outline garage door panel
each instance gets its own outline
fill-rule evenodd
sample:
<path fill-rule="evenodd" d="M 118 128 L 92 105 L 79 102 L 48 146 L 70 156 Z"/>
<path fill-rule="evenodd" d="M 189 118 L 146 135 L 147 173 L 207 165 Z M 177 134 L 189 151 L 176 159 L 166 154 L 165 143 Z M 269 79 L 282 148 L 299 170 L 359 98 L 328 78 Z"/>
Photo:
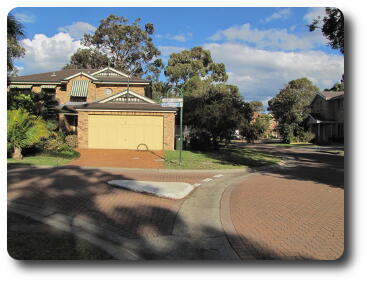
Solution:
<path fill-rule="evenodd" d="M 147 145 L 148 149 L 153 150 L 163 150 L 163 117 L 159 116 L 129 116 L 107 115 L 89 115 L 88 138 L 88 144 L 89 148 L 123 149 L 137 149 L 139 145 Z"/>

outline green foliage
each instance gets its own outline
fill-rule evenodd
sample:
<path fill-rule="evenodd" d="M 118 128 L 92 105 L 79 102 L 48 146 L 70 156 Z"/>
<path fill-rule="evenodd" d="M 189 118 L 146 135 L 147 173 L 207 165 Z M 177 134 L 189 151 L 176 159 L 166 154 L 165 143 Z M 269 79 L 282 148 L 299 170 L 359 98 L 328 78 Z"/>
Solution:
<path fill-rule="evenodd" d="M 15 75 L 17 70 L 14 66 L 14 64 L 13 60 L 16 58 L 23 57 L 25 53 L 25 49 L 19 44 L 19 42 L 24 35 L 23 27 L 21 23 L 17 21 L 13 15 L 9 14 L 8 13 L 7 20 L 7 69 L 8 75 Z"/>
<path fill-rule="evenodd" d="M 191 139 L 193 143 L 205 148 L 212 147 L 217 148 L 221 140 L 229 142 L 235 132 L 245 120 L 250 121 L 252 114 L 249 104 L 244 102 L 240 95 L 237 87 L 223 84 L 218 84 L 216 85 L 210 85 L 207 92 L 200 96 L 186 95 L 184 98 L 185 109 L 189 110 L 184 112 L 184 123 L 190 127 L 191 135 Z"/>
<path fill-rule="evenodd" d="M 157 102 L 160 102 L 161 98 L 166 97 L 168 91 L 170 87 L 169 83 L 165 82 L 153 82 L 152 85 L 152 99 Z"/>
<path fill-rule="evenodd" d="M 8 148 L 10 148 L 18 155 L 14 157 L 22 159 L 21 150 L 34 145 L 40 142 L 42 138 L 47 138 L 50 134 L 45 122 L 41 117 L 37 117 L 28 113 L 25 110 L 20 109 L 16 110 L 7 110 L 7 136 Z"/>
<path fill-rule="evenodd" d="M 68 146 L 72 148 L 76 148 L 77 146 L 77 135 L 68 135 L 65 137 L 65 141 Z"/>
<path fill-rule="evenodd" d="M 322 33 L 328 40 L 330 46 L 334 49 L 339 49 L 342 54 L 344 54 L 344 18 L 342 13 L 339 9 L 335 8 L 331 8 L 327 7 L 329 8 L 325 8 L 326 16 L 322 19 L 319 17 L 313 20 L 313 21 L 309 27 L 310 31 L 313 31 L 317 29 L 321 29 Z"/>
<path fill-rule="evenodd" d="M 270 125 L 270 120 L 267 116 L 263 115 L 258 117 L 257 117 L 255 121 L 243 123 L 242 128 L 241 126 L 240 134 L 245 137 L 248 142 L 252 143 L 257 140 L 263 137 Z"/>
<path fill-rule="evenodd" d="M 304 130 L 303 122 L 310 112 L 309 106 L 315 94 L 319 90 L 308 78 L 302 78 L 300 79 L 292 80 L 273 98 L 269 102 L 269 109 L 272 113 L 274 117 L 278 122 L 278 128 L 279 132 L 282 137 L 284 142 L 288 143 L 299 137 Z"/>
<path fill-rule="evenodd" d="M 56 107 L 58 104 L 53 94 L 43 91 L 39 93 L 23 91 L 19 90 L 10 90 L 7 94 L 7 102 L 8 110 L 22 109 L 28 112 L 33 115 L 41 117 L 46 120 L 52 118 L 50 117 L 56 118 Z"/>
<path fill-rule="evenodd" d="M 108 66 L 108 58 L 106 54 L 104 54 L 98 50 L 94 49 L 83 49 L 79 48 L 71 57 L 69 63 L 62 68 L 65 69 L 74 69 L 78 68 L 87 69 L 97 69 L 99 68 Z"/>
<path fill-rule="evenodd" d="M 68 145 L 65 143 L 64 136 L 63 134 L 56 132 L 54 132 L 49 139 L 47 139 L 43 145 L 43 149 L 48 152 L 58 152 L 64 150 L 68 148 Z"/>
<path fill-rule="evenodd" d="M 194 47 L 190 50 L 185 50 L 179 53 L 173 53 L 171 54 L 168 62 L 168 66 L 166 67 L 164 72 L 166 76 L 171 83 L 179 84 L 183 84 L 192 78 L 195 77 L 202 79 L 206 78 L 212 81 L 217 82 L 223 82 L 227 81 L 228 77 L 225 70 L 225 65 L 222 63 L 214 63 L 209 50 L 205 50 L 201 47 Z"/>
<path fill-rule="evenodd" d="M 261 101 L 252 101 L 250 102 L 249 102 L 251 107 L 254 113 L 255 112 L 262 112 L 264 111 L 264 107 Z"/>
<path fill-rule="evenodd" d="M 161 53 L 153 44 L 151 35 L 154 33 L 154 25 L 149 23 L 141 27 L 139 18 L 130 24 L 126 18 L 111 14 L 106 18 L 101 20 L 99 26 L 93 34 L 85 34 L 82 40 L 82 44 L 88 48 L 88 51 L 79 50 L 72 56 L 71 61 L 65 68 L 77 68 L 92 67 L 97 68 L 106 67 L 108 62 L 110 66 L 134 76 L 140 77 L 145 75 L 149 79 L 157 79 L 163 67 L 162 59 L 157 58 Z"/>
<path fill-rule="evenodd" d="M 329 89 L 325 89 L 325 91 L 344 91 L 344 83 L 342 80 L 340 83 L 336 83 Z"/>

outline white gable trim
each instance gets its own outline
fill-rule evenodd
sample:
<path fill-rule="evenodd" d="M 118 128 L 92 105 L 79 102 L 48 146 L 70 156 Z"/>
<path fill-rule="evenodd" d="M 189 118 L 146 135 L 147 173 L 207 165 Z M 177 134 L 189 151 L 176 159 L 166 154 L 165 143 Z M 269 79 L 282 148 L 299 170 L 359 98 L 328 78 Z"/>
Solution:
<path fill-rule="evenodd" d="M 121 92 L 106 98 L 99 101 L 97 102 L 100 103 L 105 103 L 123 95 L 127 93 L 128 93 L 128 90 L 124 90 L 126 91 Z M 129 94 L 130 94 L 142 100 L 152 104 L 156 104 L 157 103 L 148 98 L 130 90 L 129 90 Z"/>
<path fill-rule="evenodd" d="M 107 71 L 111 71 L 115 73 L 125 77 L 129 77 L 128 75 L 119 71 L 115 69 L 110 67 L 107 67 L 94 73 L 91 75 L 96 75 L 103 72 Z"/>
<path fill-rule="evenodd" d="M 85 76 L 93 80 L 98 80 L 98 79 L 88 74 L 83 72 L 80 72 L 78 73 L 63 79 L 64 80 L 66 81 L 78 76 L 81 75 Z"/>

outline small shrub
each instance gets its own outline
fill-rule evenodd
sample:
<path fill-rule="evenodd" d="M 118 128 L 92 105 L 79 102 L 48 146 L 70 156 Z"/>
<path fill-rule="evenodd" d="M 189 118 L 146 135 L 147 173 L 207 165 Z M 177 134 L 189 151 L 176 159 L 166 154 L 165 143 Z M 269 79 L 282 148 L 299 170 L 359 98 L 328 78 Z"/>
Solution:
<path fill-rule="evenodd" d="M 65 143 L 72 148 L 76 148 L 77 146 L 77 135 L 69 135 L 65 137 Z"/>
<path fill-rule="evenodd" d="M 312 141 L 315 137 L 315 134 L 311 133 L 313 132 L 306 131 L 301 133 L 300 132 L 299 138 L 299 142 L 307 142 L 307 143 Z"/>
<path fill-rule="evenodd" d="M 54 132 L 50 138 L 45 141 L 43 145 L 43 149 L 48 152 L 59 151 L 61 151 L 67 148 L 68 148 L 68 146 L 65 142 L 65 139 L 63 134 L 62 133 Z"/>

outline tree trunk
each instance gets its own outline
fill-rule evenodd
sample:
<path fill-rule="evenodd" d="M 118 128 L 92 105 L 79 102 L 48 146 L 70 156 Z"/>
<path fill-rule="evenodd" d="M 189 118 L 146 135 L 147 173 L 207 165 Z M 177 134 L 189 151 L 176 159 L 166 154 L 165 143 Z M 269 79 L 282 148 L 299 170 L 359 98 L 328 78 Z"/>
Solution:
<path fill-rule="evenodd" d="M 21 160 L 23 157 L 21 152 L 21 148 L 16 147 L 15 146 L 14 151 L 12 155 L 12 158 L 17 160 Z"/>

